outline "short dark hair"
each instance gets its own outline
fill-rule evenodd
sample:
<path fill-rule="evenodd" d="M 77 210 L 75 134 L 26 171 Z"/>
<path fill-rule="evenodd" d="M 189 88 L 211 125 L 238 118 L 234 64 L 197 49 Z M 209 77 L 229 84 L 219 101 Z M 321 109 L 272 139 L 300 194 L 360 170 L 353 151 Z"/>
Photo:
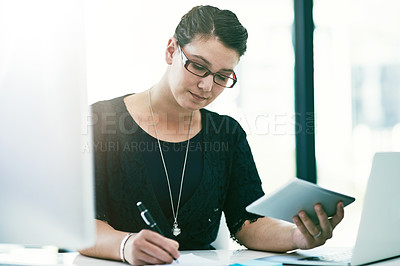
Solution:
<path fill-rule="evenodd" d="M 245 53 L 247 46 L 246 44 L 248 36 L 247 30 L 239 21 L 236 15 L 232 12 L 228 10 L 221 10 L 216 7 L 207 5 L 205 6 L 197 6 L 191 9 L 188 13 L 184 15 L 176 28 L 174 36 L 177 40 L 178 44 L 183 47 L 194 39 L 200 35 L 202 37 L 216 37 L 227 47 L 236 50 L 241 57 Z"/>

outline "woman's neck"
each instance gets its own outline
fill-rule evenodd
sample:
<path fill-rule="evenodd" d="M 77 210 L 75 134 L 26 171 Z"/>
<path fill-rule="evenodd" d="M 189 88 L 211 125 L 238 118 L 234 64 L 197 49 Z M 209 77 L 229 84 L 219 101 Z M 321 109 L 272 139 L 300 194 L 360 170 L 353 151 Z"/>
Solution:
<path fill-rule="evenodd" d="M 151 123 L 150 133 L 155 134 L 153 131 L 153 124 L 157 125 L 157 129 L 160 139 L 173 142 L 186 140 L 195 135 L 201 130 L 201 115 L 199 110 L 194 111 L 185 109 L 177 103 L 169 88 L 161 86 L 160 82 L 146 92 L 147 96 L 147 101 L 152 120 Z M 191 134 L 188 136 L 189 128 Z"/>
<path fill-rule="evenodd" d="M 187 140 L 190 124 L 191 124 L 190 137 L 192 137 L 198 133 L 202 128 L 201 121 L 201 114 L 199 110 L 194 111 L 183 108 L 176 101 L 169 87 L 164 84 L 161 79 L 161 81 L 148 90 L 129 96 L 124 99 L 128 111 L 137 124 L 149 134 L 154 137 L 156 137 L 155 126 L 157 127 L 158 135 L 161 140 L 172 142 L 178 142 Z"/>
<path fill-rule="evenodd" d="M 179 105 L 176 100 L 173 96 L 170 89 L 166 85 L 161 82 L 153 86 L 148 92 L 149 104 L 150 103 L 154 113 L 161 116 L 165 119 L 170 123 L 180 123 L 187 120 L 191 116 L 196 114 L 194 113 L 199 113 L 199 111 L 194 111 L 186 109 Z"/>

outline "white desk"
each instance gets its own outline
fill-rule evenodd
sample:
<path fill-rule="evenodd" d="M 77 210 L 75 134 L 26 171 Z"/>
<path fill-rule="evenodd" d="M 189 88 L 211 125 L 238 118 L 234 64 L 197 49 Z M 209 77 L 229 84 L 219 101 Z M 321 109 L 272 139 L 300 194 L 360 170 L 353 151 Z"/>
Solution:
<path fill-rule="evenodd" d="M 218 250 L 184 251 L 180 251 L 181 255 L 192 253 L 195 255 L 221 263 L 221 265 L 228 265 L 232 263 L 238 262 L 242 262 L 256 258 L 264 257 L 273 254 L 269 253 L 254 251 L 244 249 L 242 250 Z M 93 263 L 100 266 L 106 266 L 127 265 L 120 262 L 108 261 L 103 261 L 91 258 L 86 257 L 79 254 L 75 256 L 71 254 L 72 255 L 65 255 L 66 257 L 71 256 L 69 259 L 74 258 L 73 263 L 79 266 L 85 266 L 94 265 Z"/>
<path fill-rule="evenodd" d="M 8 253 L 0 253 L 0 265 L 14 265 L 16 264 L 21 265 L 25 264 L 34 265 L 65 265 L 88 266 L 107 266 L 128 265 L 122 262 L 98 259 L 84 256 L 76 252 L 66 253 L 57 253 L 53 250 L 37 249 L 24 249 L 15 249 Z M 237 262 L 242 262 L 256 258 L 263 257 L 274 254 L 272 253 L 261 252 L 244 249 L 242 250 L 216 250 L 180 251 L 181 255 L 192 253 L 195 255 L 218 262 L 222 265 L 228 265 Z"/>
<path fill-rule="evenodd" d="M 55 254 L 50 251 L 45 254 L 25 254 L 25 261 L 21 253 L 12 253 L 7 256 L 0 256 L 0 265 L 14 265 L 18 263 L 20 265 L 28 263 L 32 265 L 65 265 L 88 266 L 117 266 L 128 265 L 121 262 L 97 259 L 84 256 L 76 252 Z M 243 262 L 253 259 L 274 255 L 274 253 L 261 252 L 244 249 L 240 249 L 236 250 L 222 250 L 200 251 L 181 251 L 181 255 L 191 253 L 198 256 L 218 262 L 222 265 L 226 265 Z M 400 258 L 390 260 L 374 264 L 372 265 L 387 266 L 400 266 Z M 35 261 L 31 261 L 33 257 L 36 257 Z M 183 266 L 185 265 L 181 264 L 179 265 Z"/>

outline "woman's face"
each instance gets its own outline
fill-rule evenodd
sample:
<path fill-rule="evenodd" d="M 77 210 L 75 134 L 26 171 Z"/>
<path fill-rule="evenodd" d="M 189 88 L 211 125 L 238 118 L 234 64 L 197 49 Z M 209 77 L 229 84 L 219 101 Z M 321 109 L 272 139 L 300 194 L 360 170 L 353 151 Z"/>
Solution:
<path fill-rule="evenodd" d="M 213 73 L 205 77 L 199 77 L 189 72 L 184 66 L 183 58 L 185 57 L 175 43 L 176 49 L 173 55 L 169 80 L 172 94 L 179 105 L 184 108 L 190 110 L 198 110 L 208 105 L 212 102 L 222 93 L 225 88 L 213 82 Z M 228 76 L 232 73 L 239 60 L 239 55 L 234 49 L 228 48 L 215 38 L 195 38 L 192 42 L 181 48 L 186 57 L 193 62 L 206 68 L 211 72 Z"/>

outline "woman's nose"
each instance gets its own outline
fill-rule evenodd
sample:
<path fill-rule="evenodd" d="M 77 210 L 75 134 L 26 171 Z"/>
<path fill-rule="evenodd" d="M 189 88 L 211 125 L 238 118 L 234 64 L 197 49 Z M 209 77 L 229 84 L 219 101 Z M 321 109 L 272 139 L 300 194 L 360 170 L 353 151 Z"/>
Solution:
<path fill-rule="evenodd" d="M 208 75 L 208 76 L 201 79 L 198 85 L 198 87 L 205 91 L 211 91 L 212 88 L 214 83 L 213 79 L 214 79 L 213 75 Z"/>

